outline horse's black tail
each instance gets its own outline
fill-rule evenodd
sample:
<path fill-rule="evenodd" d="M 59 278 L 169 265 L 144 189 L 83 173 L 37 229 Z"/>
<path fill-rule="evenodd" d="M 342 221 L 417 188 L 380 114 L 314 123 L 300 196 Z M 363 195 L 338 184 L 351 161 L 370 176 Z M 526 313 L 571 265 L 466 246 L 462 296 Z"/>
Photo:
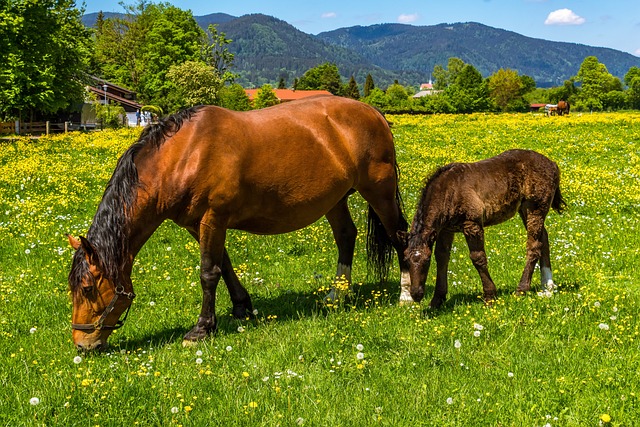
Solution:
<path fill-rule="evenodd" d="M 391 239 L 378 216 L 370 205 L 368 211 L 367 249 L 368 263 L 369 267 L 380 281 L 386 280 L 393 257 L 394 249 Z M 408 224 L 403 212 L 403 203 L 396 180 L 396 194 L 395 199 L 399 213 L 397 230 L 388 230 L 393 233 L 398 230 L 407 231 Z M 398 167 L 396 163 L 396 178 L 398 175 Z"/>
<path fill-rule="evenodd" d="M 552 203 L 552 207 L 556 212 L 561 213 L 566 209 L 567 205 L 561 194 L 560 188 L 559 185 L 556 189 L 553 199 Z"/>

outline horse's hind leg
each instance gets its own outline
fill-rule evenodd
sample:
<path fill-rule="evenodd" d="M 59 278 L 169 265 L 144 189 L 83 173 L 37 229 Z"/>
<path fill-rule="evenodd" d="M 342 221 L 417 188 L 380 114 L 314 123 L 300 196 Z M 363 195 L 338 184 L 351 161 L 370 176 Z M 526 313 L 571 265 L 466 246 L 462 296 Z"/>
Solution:
<path fill-rule="evenodd" d="M 534 210 L 530 210 L 523 206 L 519 212 L 527 231 L 526 259 L 524 270 L 517 289 L 517 293 L 523 293 L 530 290 L 532 277 L 535 266 L 539 259 L 541 259 L 546 247 L 547 257 L 549 252 L 548 245 L 548 238 L 544 227 L 544 223 L 546 212 L 542 212 L 539 208 Z M 546 260 L 547 265 L 543 266 L 549 268 L 548 272 L 550 273 L 550 260 Z"/>
<path fill-rule="evenodd" d="M 331 226 L 338 249 L 338 263 L 334 285 L 329 293 L 325 298 L 326 301 L 334 301 L 338 299 L 349 291 L 351 287 L 351 272 L 356 240 L 357 229 L 351 217 L 347 202 L 348 196 L 345 197 L 325 215 Z"/>
<path fill-rule="evenodd" d="M 490 302 L 496 299 L 497 290 L 493 281 L 490 276 L 488 269 L 488 264 L 484 244 L 484 230 L 480 225 L 474 222 L 468 222 L 464 224 L 463 232 L 469 248 L 471 261 L 479 274 L 482 282 L 484 298 L 485 302 Z"/>

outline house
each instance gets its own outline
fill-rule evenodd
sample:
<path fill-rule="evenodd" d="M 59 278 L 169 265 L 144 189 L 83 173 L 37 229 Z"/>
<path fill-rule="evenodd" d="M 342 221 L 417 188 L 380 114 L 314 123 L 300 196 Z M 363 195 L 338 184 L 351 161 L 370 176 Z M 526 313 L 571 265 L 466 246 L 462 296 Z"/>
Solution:
<path fill-rule="evenodd" d="M 273 91 L 280 102 L 287 102 L 308 97 L 318 95 L 332 95 L 329 91 L 323 90 L 302 90 L 280 89 L 273 89 Z M 257 92 L 261 89 L 245 89 L 245 91 L 252 102 L 256 98 Z"/>
<path fill-rule="evenodd" d="M 91 82 L 87 89 L 88 93 L 93 95 L 97 102 L 104 104 L 108 103 L 118 105 L 123 107 L 126 113 L 128 124 L 130 126 L 137 126 L 137 120 L 136 114 L 143 105 L 136 101 L 136 96 L 135 92 L 94 76 L 91 76 Z M 83 104 L 80 121 L 84 125 L 95 125 L 96 121 L 95 112 L 92 106 L 93 101 Z"/>
<path fill-rule="evenodd" d="M 420 90 L 416 94 L 411 97 L 416 98 L 420 98 L 422 97 L 434 95 L 434 94 L 442 92 L 441 90 L 435 90 L 433 86 L 431 79 L 428 83 L 424 83 L 420 85 Z"/>

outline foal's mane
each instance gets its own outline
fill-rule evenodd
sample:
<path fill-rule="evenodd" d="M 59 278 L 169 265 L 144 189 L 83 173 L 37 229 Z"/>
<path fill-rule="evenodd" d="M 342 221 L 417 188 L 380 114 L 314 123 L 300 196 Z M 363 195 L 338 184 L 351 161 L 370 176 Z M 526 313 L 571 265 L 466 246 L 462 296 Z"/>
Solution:
<path fill-rule="evenodd" d="M 97 251 L 101 269 L 104 275 L 114 283 L 118 283 L 121 275 L 122 268 L 129 253 L 128 230 L 131 210 L 136 202 L 137 189 L 140 185 L 137 169 L 134 160 L 141 150 L 147 146 L 157 149 L 170 137 L 179 131 L 185 121 L 189 121 L 203 106 L 196 106 L 162 119 L 158 123 L 147 126 L 142 132 L 138 140 L 128 148 L 118 161 L 113 174 L 107 185 L 102 198 L 87 234 L 87 239 Z M 85 252 L 80 248 L 74 254 L 69 280 L 72 290 L 77 288 L 88 271 L 88 264 L 85 258 Z"/>
<path fill-rule="evenodd" d="M 411 238 L 416 237 L 421 235 L 425 225 L 425 221 L 421 220 L 424 218 L 429 205 L 428 199 L 430 195 L 429 191 L 434 182 L 447 171 L 460 164 L 458 163 L 450 163 L 436 169 L 429 177 L 425 179 L 423 188 L 417 206 L 412 228 L 410 232 Z"/>

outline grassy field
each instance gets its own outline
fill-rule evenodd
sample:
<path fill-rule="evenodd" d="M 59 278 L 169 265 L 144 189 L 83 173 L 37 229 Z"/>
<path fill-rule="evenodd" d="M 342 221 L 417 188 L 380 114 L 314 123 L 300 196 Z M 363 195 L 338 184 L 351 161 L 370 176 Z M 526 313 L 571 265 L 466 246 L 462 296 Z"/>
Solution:
<path fill-rule="evenodd" d="M 536 115 L 392 116 L 407 215 L 411 219 L 423 179 L 437 166 L 453 161 L 474 161 L 517 147 L 534 149 L 557 161 L 562 171 L 561 187 L 569 208 L 562 216 L 552 212 L 547 219 L 557 293 L 550 296 L 536 290 L 521 298 L 513 295 L 524 265 L 526 234 L 518 218 L 485 230 L 489 267 L 500 293 L 497 303 L 488 308 L 480 301 L 481 285 L 461 236 L 456 237 L 450 270 L 450 299 L 437 311 L 397 305 L 399 273 L 395 268 L 390 281 L 382 286 L 367 278 L 364 246 L 366 207 L 358 195 L 351 196 L 352 213 L 360 231 L 354 268 L 356 296 L 347 306 L 323 307 L 324 288 L 330 285 L 337 255 L 328 223 L 323 220 L 301 231 L 281 236 L 255 236 L 233 231 L 228 234 L 228 250 L 259 312 L 255 321 L 238 321 L 230 317 L 230 300 L 222 283 L 218 292 L 219 333 L 194 348 L 182 348 L 182 337 L 196 321 L 200 302 L 197 245 L 186 232 L 166 222 L 141 251 L 134 267 L 133 283 L 137 294 L 126 325 L 111 336 L 109 352 L 79 356 L 72 344 L 67 277 L 72 254 L 64 233 L 85 234 L 119 155 L 137 138 L 134 131 L 77 134 L 0 144 L 0 425 L 122 426 L 126 425 L 383 426 L 631 426 L 640 424 L 640 113 L 620 113 L 548 118 Z M 434 271 L 427 281 L 427 302 L 433 291 Z"/>

